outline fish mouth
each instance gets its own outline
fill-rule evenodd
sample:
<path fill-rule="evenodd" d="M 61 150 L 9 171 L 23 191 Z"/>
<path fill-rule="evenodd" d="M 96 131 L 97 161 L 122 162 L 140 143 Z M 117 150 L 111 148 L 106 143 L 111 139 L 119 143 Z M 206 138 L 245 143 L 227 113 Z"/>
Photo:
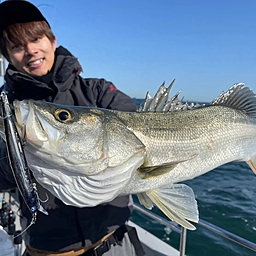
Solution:
<path fill-rule="evenodd" d="M 56 141 L 62 137 L 60 132 L 56 128 L 52 126 L 41 116 L 39 112 L 37 112 L 32 102 L 24 100 L 22 101 L 14 101 L 15 114 L 16 118 L 17 125 L 17 129 L 21 138 L 26 140 L 26 142 L 32 145 L 37 146 L 42 146 L 45 142 Z"/>
<path fill-rule="evenodd" d="M 23 101 L 14 101 L 13 105 L 14 105 L 16 121 L 16 126 L 20 137 L 23 139 L 25 138 L 25 125 L 26 123 L 29 110 L 28 104 L 27 104 Z"/>

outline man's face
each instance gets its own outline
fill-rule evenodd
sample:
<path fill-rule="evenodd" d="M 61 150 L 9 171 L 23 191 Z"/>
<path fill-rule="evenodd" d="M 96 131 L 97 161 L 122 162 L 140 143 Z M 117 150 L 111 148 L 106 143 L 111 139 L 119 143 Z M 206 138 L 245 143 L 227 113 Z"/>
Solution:
<path fill-rule="evenodd" d="M 21 46 L 12 44 L 8 46 L 8 50 L 9 60 L 12 65 L 19 71 L 24 72 L 31 75 L 40 76 L 46 75 L 51 69 L 54 63 L 55 52 L 56 48 L 56 38 L 53 43 L 45 36 L 44 36 L 33 39 L 35 40 L 28 42 L 25 46 Z"/>

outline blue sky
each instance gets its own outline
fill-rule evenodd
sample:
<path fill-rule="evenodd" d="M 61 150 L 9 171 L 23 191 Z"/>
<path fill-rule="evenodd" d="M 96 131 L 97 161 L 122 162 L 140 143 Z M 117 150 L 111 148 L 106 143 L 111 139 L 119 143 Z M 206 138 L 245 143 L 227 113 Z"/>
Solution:
<path fill-rule="evenodd" d="M 182 88 L 182 94 L 187 100 L 202 101 L 210 101 L 236 82 L 243 82 L 256 92 L 256 0 L 250 0 L 98 0 L 31 0 L 32 3 L 38 6 L 50 23 L 53 31 L 57 35 L 58 44 L 68 48 L 79 60 L 83 68 L 82 76 L 104 78 L 111 81 L 120 89 L 132 97 L 142 98 L 148 90 L 153 94 L 164 80 L 168 85 L 174 78 L 176 79 L 173 94 Z"/>

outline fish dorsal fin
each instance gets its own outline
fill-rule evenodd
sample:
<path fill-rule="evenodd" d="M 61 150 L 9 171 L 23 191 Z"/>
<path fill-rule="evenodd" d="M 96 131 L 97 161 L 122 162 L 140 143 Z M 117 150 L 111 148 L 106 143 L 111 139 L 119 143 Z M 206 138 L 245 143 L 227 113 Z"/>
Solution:
<path fill-rule="evenodd" d="M 177 92 L 173 97 L 169 98 L 170 91 L 175 81 L 175 78 L 168 87 L 165 87 L 165 82 L 162 83 L 154 97 L 150 96 L 149 92 L 147 92 L 144 102 L 144 103 L 138 110 L 138 112 L 166 112 L 193 109 L 204 106 L 204 105 L 205 104 L 201 105 L 198 103 L 192 103 L 188 104 L 183 102 L 183 98 L 179 100 L 179 96 L 181 92 L 181 91 Z"/>
<path fill-rule="evenodd" d="M 229 90 L 225 92 L 222 92 L 217 98 L 212 101 L 210 105 L 219 105 L 231 107 L 242 111 L 248 115 L 252 117 L 256 117 L 256 96 L 251 89 L 245 86 L 244 83 L 235 83 Z"/>
<path fill-rule="evenodd" d="M 175 78 L 168 87 L 165 87 L 165 83 L 162 83 L 154 97 L 151 97 L 149 93 L 147 93 L 143 105 L 139 107 L 138 112 L 168 112 L 175 111 L 190 110 L 200 108 L 205 106 L 205 104 L 183 102 L 183 98 L 179 100 L 180 91 L 176 93 L 173 97 L 169 98 L 170 91 L 175 81 Z M 238 110 L 242 111 L 248 115 L 252 117 L 256 117 L 256 96 L 251 89 L 245 86 L 244 83 L 235 83 L 230 89 L 225 92 L 223 92 L 215 99 L 209 105 L 219 105 L 231 107 Z"/>

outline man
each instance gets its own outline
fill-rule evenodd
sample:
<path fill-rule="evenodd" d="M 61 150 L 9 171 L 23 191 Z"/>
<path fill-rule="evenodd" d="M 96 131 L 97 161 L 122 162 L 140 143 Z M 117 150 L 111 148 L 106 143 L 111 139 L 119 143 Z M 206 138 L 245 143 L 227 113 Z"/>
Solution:
<path fill-rule="evenodd" d="M 26 99 L 43 100 L 61 104 L 94 106 L 125 111 L 135 111 L 136 107 L 129 97 L 117 89 L 112 83 L 102 79 L 85 79 L 80 76 L 81 66 L 75 57 L 64 47 L 57 47 L 56 39 L 46 19 L 36 7 L 27 1 L 4 1 L 0 6 L 0 51 L 9 63 L 5 76 L 6 84 L 2 87 L 8 94 L 9 102 Z M 38 184 L 37 185 L 39 197 L 45 198 L 45 194 L 49 195 L 49 199 L 41 205 L 48 211 L 49 215 L 47 216 L 39 212 L 36 224 L 32 225 L 23 235 L 27 250 L 27 255 L 33 256 L 54 255 L 72 256 L 81 255 L 100 255 L 109 256 L 142 255 L 140 244 L 134 232 L 126 232 L 130 229 L 125 224 L 131 214 L 132 208 L 131 197 L 127 196 L 118 198 L 107 204 L 86 208 L 79 208 L 65 205 L 62 201 L 56 198 Z M 17 186 L 8 163 L 5 142 L 0 142 L 0 189 L 9 189 Z M 24 231 L 30 223 L 31 215 L 21 198 L 21 209 L 22 213 L 21 222 Z"/>

